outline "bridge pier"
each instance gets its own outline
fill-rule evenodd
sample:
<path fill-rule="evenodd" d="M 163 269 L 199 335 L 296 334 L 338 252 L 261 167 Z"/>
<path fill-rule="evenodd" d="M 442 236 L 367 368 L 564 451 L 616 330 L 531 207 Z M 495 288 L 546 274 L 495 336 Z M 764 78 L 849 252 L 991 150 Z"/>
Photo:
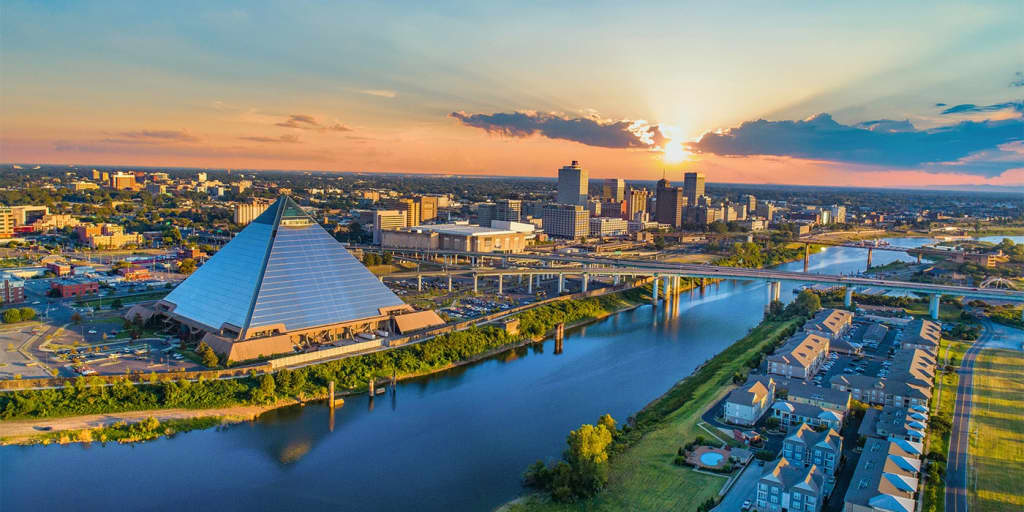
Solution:
<path fill-rule="evenodd" d="M 809 264 L 809 244 L 805 242 L 804 253 L 804 257 L 803 268 L 804 272 L 808 272 Z"/>
<path fill-rule="evenodd" d="M 588 290 L 589 274 L 584 273 L 582 276 L 582 292 L 587 292 Z"/>
<path fill-rule="evenodd" d="M 618 286 L 620 283 L 620 275 L 616 274 L 613 278 L 613 284 L 614 286 Z"/>
<path fill-rule="evenodd" d="M 917 264 L 921 264 L 922 262 L 922 253 L 920 252 L 918 252 L 916 256 L 917 256 Z"/>
<path fill-rule="evenodd" d="M 652 286 L 653 286 L 652 290 L 651 301 L 653 305 L 656 305 L 658 301 L 658 283 L 659 281 L 658 276 L 654 276 L 653 282 Z"/>
<path fill-rule="evenodd" d="M 422 292 L 422 275 L 418 273 L 417 278 L 417 288 L 418 292 Z"/>
<path fill-rule="evenodd" d="M 477 274 L 473 274 L 473 290 L 474 294 L 478 292 L 478 276 Z"/>
<path fill-rule="evenodd" d="M 453 291 L 453 288 L 452 277 L 450 273 L 448 276 L 448 290 L 449 292 Z"/>
<path fill-rule="evenodd" d="M 498 295 L 503 295 L 503 276 L 502 274 L 498 274 Z"/>
<path fill-rule="evenodd" d="M 868 247 L 867 260 L 867 269 L 870 269 L 872 266 L 872 257 L 873 249 L 870 247 Z"/>
<path fill-rule="evenodd" d="M 564 292 L 565 290 L 565 277 L 564 273 L 559 273 L 558 276 L 558 293 L 560 294 Z"/>
<path fill-rule="evenodd" d="M 932 294 L 930 298 L 929 312 L 931 319 L 936 321 L 939 320 L 940 302 L 941 294 Z"/>
<path fill-rule="evenodd" d="M 781 281 L 772 281 L 771 284 L 771 296 L 773 301 L 779 301 L 781 294 Z"/>
<path fill-rule="evenodd" d="M 528 274 L 527 277 L 528 294 L 533 294 L 533 287 L 534 275 L 532 274 Z"/>
<path fill-rule="evenodd" d="M 844 306 L 848 308 L 852 307 L 852 302 L 853 288 L 848 286 L 845 290 L 844 299 Z"/>

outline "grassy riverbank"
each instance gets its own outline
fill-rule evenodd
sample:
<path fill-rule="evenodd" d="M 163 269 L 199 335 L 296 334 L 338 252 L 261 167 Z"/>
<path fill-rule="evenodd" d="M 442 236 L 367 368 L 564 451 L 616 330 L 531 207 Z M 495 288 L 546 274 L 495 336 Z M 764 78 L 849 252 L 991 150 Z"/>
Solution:
<path fill-rule="evenodd" d="M 174 381 L 171 376 L 155 377 L 152 382 L 133 384 L 125 379 L 107 387 L 98 379 L 85 377 L 58 389 L 29 390 L 0 393 L 0 419 L 36 419 L 174 408 L 202 409 L 249 405 L 264 405 L 291 399 L 305 400 L 324 396 L 328 382 L 335 381 L 340 392 L 359 392 L 365 390 L 370 379 L 417 376 L 439 371 L 543 337 L 559 323 L 573 324 L 603 317 L 634 306 L 644 300 L 644 290 L 634 289 L 597 297 L 546 304 L 519 314 L 520 330 L 519 335 L 508 335 L 497 326 L 480 326 L 443 335 L 415 345 L 338 360 L 293 370 L 226 380 Z"/>
<path fill-rule="evenodd" d="M 213 416 L 205 417 L 160 421 L 153 417 L 149 417 L 145 420 L 133 423 L 121 421 L 107 426 L 89 429 L 49 432 L 35 436 L 19 439 L 17 443 L 26 445 L 39 444 L 46 445 L 55 443 L 59 444 L 99 442 L 104 443 L 108 442 L 131 443 L 148 441 L 162 437 L 197 430 L 210 428 L 221 425 L 224 421 L 221 417 Z"/>
<path fill-rule="evenodd" d="M 556 503 L 541 495 L 530 495 L 508 504 L 502 509 L 512 512 L 535 511 L 612 510 L 670 510 L 695 511 L 708 498 L 715 497 L 726 479 L 720 476 L 702 473 L 673 464 L 677 448 L 692 440 L 699 434 L 696 425 L 702 413 L 724 396 L 732 388 L 731 381 L 734 374 L 756 366 L 763 356 L 798 328 L 804 318 L 764 321 L 742 338 L 707 362 L 692 374 L 679 382 L 636 414 L 633 427 L 623 431 L 613 450 L 615 454 L 610 460 L 608 486 L 595 497 L 578 503 Z"/>

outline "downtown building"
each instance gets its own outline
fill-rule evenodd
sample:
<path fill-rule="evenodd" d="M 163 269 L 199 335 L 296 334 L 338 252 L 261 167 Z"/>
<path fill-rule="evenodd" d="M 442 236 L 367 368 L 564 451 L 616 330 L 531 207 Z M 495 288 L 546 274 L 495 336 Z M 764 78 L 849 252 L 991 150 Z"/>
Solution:
<path fill-rule="evenodd" d="M 561 204 L 586 206 L 589 186 L 589 180 L 587 171 L 580 165 L 578 161 L 573 160 L 570 165 L 564 166 L 558 170 L 558 179 L 557 202 Z"/>
<path fill-rule="evenodd" d="M 182 339 L 201 340 L 232 362 L 291 352 L 304 345 L 344 343 L 355 335 L 380 329 L 393 330 L 402 316 L 433 312 L 414 312 L 289 197 L 282 196 L 194 273 L 155 305 L 155 313 L 177 323 Z"/>

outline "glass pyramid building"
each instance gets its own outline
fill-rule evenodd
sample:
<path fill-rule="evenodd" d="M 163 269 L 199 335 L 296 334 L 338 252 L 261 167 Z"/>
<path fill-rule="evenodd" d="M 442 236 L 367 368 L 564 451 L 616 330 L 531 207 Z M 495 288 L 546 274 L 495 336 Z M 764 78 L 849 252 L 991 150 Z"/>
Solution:
<path fill-rule="evenodd" d="M 383 319 L 391 312 L 411 309 L 290 198 L 282 195 L 278 200 L 162 300 L 158 307 L 171 317 L 195 330 L 204 331 L 226 341 L 240 341 L 272 337 L 298 332 L 313 335 L 319 328 L 321 337 L 325 328 L 366 320 Z M 341 330 L 336 330 L 327 337 L 332 338 Z"/>

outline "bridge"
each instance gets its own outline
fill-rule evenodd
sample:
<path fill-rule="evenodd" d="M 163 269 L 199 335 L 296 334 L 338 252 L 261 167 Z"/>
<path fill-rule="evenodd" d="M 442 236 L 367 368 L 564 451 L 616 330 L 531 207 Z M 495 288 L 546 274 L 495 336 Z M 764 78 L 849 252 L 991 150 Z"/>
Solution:
<path fill-rule="evenodd" d="M 622 278 L 654 277 L 652 300 L 657 301 L 659 282 L 667 296 L 671 289 L 678 293 L 680 278 L 755 280 L 769 282 L 768 293 L 769 301 L 779 299 L 782 282 L 810 283 L 846 287 L 844 302 L 849 307 L 852 303 L 852 295 L 856 289 L 877 288 L 930 295 L 930 316 L 938 320 L 940 299 L 943 295 L 985 300 L 1024 303 L 1024 292 L 1003 288 L 968 287 L 816 273 L 718 266 L 705 264 L 668 263 L 652 261 L 564 255 L 480 253 L 476 252 L 395 250 L 397 257 L 431 262 L 440 257 L 445 268 L 439 271 L 407 272 L 386 275 L 382 279 L 416 279 L 421 289 L 423 277 L 448 276 L 448 287 L 452 287 L 452 276 L 472 276 L 474 284 L 474 292 L 478 290 L 479 278 L 497 278 L 499 294 L 503 292 L 503 281 L 506 276 L 522 276 L 528 279 L 528 292 L 532 293 L 535 276 L 557 276 L 559 293 L 565 291 L 565 276 L 580 276 L 582 291 L 586 291 L 592 276 L 611 276 L 617 286 Z M 518 260 L 545 263 L 547 267 L 508 268 L 509 264 Z M 495 268 L 477 268 L 478 264 L 488 259 L 497 261 Z M 448 268 L 449 265 L 459 265 L 460 259 L 465 259 L 470 268 Z M 577 265 L 572 267 L 555 266 L 556 263 Z"/>

